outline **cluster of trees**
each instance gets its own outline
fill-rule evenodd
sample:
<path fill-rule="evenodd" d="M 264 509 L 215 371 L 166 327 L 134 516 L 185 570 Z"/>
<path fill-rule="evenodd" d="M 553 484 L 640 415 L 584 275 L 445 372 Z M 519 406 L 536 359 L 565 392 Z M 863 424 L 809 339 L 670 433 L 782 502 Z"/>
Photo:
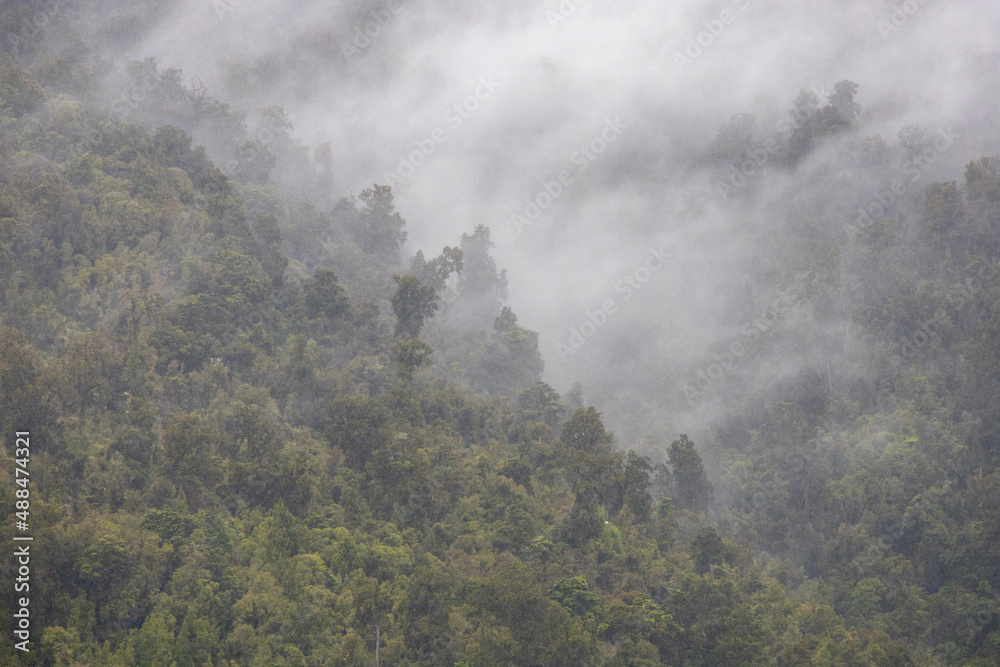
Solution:
<path fill-rule="evenodd" d="M 860 109 L 853 101 L 856 85 L 842 81 L 824 108 L 811 101 L 800 125 L 776 142 L 766 161 L 774 169 L 795 169 L 787 158 L 797 131 L 811 138 L 801 160 L 830 136 L 822 158 L 871 177 L 857 208 L 806 209 L 809 216 L 803 223 L 800 206 L 764 234 L 774 241 L 774 252 L 761 259 L 760 265 L 790 257 L 788 272 L 809 267 L 819 279 L 811 286 L 798 330 L 773 334 L 775 346 L 808 336 L 822 343 L 824 358 L 813 362 L 775 388 L 752 387 L 734 380 L 730 415 L 714 425 L 720 462 L 717 495 L 728 499 L 715 505 L 725 531 L 757 556 L 762 568 L 801 596 L 820 596 L 850 626 L 884 634 L 899 642 L 912 664 L 987 665 L 1000 660 L 1000 607 L 995 496 L 999 481 L 997 436 L 997 304 L 999 300 L 1000 160 L 986 157 L 967 163 L 961 178 L 947 182 L 919 181 L 926 176 L 928 154 L 936 159 L 950 147 L 945 136 L 915 125 L 901 128 L 893 146 L 879 136 L 862 136 L 855 130 Z M 722 128 L 712 148 L 712 160 L 748 160 L 760 146 L 752 117 L 739 115 Z M 792 281 L 775 270 L 764 283 L 774 290 Z M 737 207 L 754 201 L 754 189 L 747 186 Z M 896 186 L 894 201 L 874 198 Z"/>
<path fill-rule="evenodd" d="M 273 185 L 231 180 L 173 125 L 151 130 L 109 118 L 65 96 L 49 97 L 28 68 L 10 60 L 3 63 L 0 195 L 4 289 L 0 300 L 0 434 L 29 429 L 34 440 L 32 597 L 34 664 L 372 664 L 377 641 L 380 658 L 391 664 L 655 664 L 762 648 L 726 626 L 734 604 L 747 615 L 768 586 L 743 590 L 731 582 L 758 577 L 751 561 L 713 532 L 696 533 L 710 493 L 699 455 L 685 439 L 670 466 L 616 451 L 595 408 L 570 410 L 541 375 L 537 340 L 502 303 L 506 281 L 489 254 L 489 230 L 481 226 L 430 261 L 416 255 L 405 274 L 398 253 L 406 230 L 388 189 L 377 186 L 327 212 L 291 200 Z M 441 304 L 447 309 L 435 333 L 438 340 L 463 339 L 469 371 L 445 370 L 470 390 L 424 368 L 432 349 L 419 338 Z M 13 466 L 6 466 L 4 531 L 12 530 Z M 725 640 L 723 649 L 701 643 L 697 625 Z M 13 591 L 6 590 L 2 625 L 12 627 Z M 716 598 L 688 595 L 707 577 Z"/>
<path fill-rule="evenodd" d="M 133 93 L 115 114 L 67 83 L 66 68 L 87 80 L 81 61 L 55 65 L 42 49 L 0 60 L 0 437 L 9 444 L 15 431 L 32 432 L 32 653 L 24 657 L 5 642 L 3 661 L 53 665 L 371 665 L 485 665 L 992 665 L 1000 658 L 999 400 L 1000 162 L 986 157 L 968 164 L 962 181 L 931 184 L 842 243 L 832 225 L 782 225 L 775 248 L 822 273 L 808 306 L 815 331 L 842 339 L 843 355 L 864 359 L 865 374 L 809 368 L 774 391 L 749 391 L 710 441 L 721 463 L 706 473 L 705 442 L 682 435 L 649 456 L 617 448 L 597 408 L 584 406 L 579 385 L 564 398 L 543 380 L 537 333 L 521 327 L 506 302 L 506 276 L 491 256 L 490 229 L 481 225 L 429 261 L 422 252 L 404 262 L 405 222 L 385 185 L 333 202 L 278 108 L 259 112 L 261 127 L 147 61 L 130 66 Z M 751 158 L 791 171 L 826 137 L 851 136 L 859 114 L 854 83 L 841 82 L 823 107 L 806 93 L 796 101 L 797 120 L 773 147 L 761 143 L 751 118 L 738 116 L 725 127 L 707 156 L 724 170 Z M 0 530 L 9 540 L 14 530 L 13 450 L 4 447 Z M 875 174 L 894 152 L 880 137 L 856 138 Z M 898 137 L 902 158 L 933 140 L 912 126 Z M 11 637 L 15 592 L 0 591 L 0 627 Z M 0 11 L 0 25 L 17 25 L 25 8 Z M 316 177 L 286 188 L 297 163 Z M 224 146 L 195 147 L 208 135 L 229 136 Z M 14 559 L 0 559 L 7 582 L 13 578 Z M 314 159 L 330 164 L 329 147 Z"/>
<path fill-rule="evenodd" d="M 771 170 L 791 170 L 798 166 L 825 138 L 843 134 L 855 126 L 862 107 L 854 100 L 860 86 L 850 80 L 844 80 L 837 83 L 824 106 L 814 91 L 801 91 L 788 110 L 774 122 L 773 127 L 758 127 L 758 118 L 751 113 L 740 113 L 733 116 L 721 127 L 708 152 L 707 161 L 719 174 L 714 192 L 724 200 L 746 201 L 755 191 L 755 185 Z M 886 147 L 883 142 L 869 146 L 870 152 Z"/>

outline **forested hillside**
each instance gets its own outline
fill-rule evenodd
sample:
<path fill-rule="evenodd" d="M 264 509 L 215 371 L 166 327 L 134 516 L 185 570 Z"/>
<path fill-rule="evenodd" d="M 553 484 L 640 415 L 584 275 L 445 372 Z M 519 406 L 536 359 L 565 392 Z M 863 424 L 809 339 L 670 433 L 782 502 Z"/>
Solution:
<path fill-rule="evenodd" d="M 795 102 L 799 120 L 781 141 L 762 143 L 750 115 L 737 115 L 706 141 L 701 165 L 720 173 L 763 152 L 769 170 L 792 177 L 812 153 L 845 136 L 856 147 L 850 172 L 825 173 L 815 192 L 842 178 L 885 185 L 851 225 L 835 224 L 816 209 L 752 231 L 772 240 L 750 276 L 758 295 L 796 286 L 785 302 L 772 298 L 733 364 L 749 350 L 794 349 L 797 340 L 823 340 L 831 355 L 771 384 L 745 372 L 719 383 L 711 368 L 684 390 L 692 405 L 723 395 L 729 408 L 700 425 L 706 439 L 648 429 L 666 416 L 643 417 L 644 438 L 617 440 L 579 384 L 561 394 L 547 382 L 538 336 L 508 306 L 508 272 L 496 262 L 492 228 L 474 219 L 452 245 L 409 253 L 407 219 L 387 185 L 374 183 L 355 196 L 331 191 L 330 172 L 338 146 L 305 147 L 281 107 L 240 110 L 211 96 L 192 76 L 147 60 L 128 63 L 128 80 L 110 78 L 107 63 L 81 41 L 57 51 L 24 31 L 40 10 L 85 29 L 85 15 L 37 2 L 0 10 L 7 37 L 0 59 L 0 495 L 3 539 L 12 546 L 24 487 L 31 491 L 30 652 L 15 648 L 18 561 L 2 557 L 1 663 L 13 665 L 171 665 L 722 666 L 1000 665 L 1000 157 L 979 156 L 947 182 L 922 181 L 924 161 L 949 149 L 948 135 L 910 124 L 887 140 L 859 132 L 858 85 L 844 80 L 823 101 L 804 91 Z M 102 25 L 140 26 L 156 14 L 141 3 L 118 2 Z M 734 210 L 753 201 L 757 191 L 754 177 L 714 193 Z M 30 483 L 18 485 L 16 442 L 18 432 L 31 432 Z"/>

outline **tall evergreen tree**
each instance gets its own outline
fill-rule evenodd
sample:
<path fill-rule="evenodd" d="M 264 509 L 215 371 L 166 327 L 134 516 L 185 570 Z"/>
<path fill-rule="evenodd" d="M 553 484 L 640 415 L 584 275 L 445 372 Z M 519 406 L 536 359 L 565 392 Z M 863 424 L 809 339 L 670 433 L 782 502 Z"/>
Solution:
<path fill-rule="evenodd" d="M 701 456 L 696 450 L 694 443 L 690 441 L 686 435 L 682 434 L 679 438 L 671 443 L 668 454 L 668 460 L 671 467 L 674 484 L 674 495 L 673 499 L 677 507 L 696 512 L 706 512 L 713 495 L 713 489 L 706 476 Z"/>

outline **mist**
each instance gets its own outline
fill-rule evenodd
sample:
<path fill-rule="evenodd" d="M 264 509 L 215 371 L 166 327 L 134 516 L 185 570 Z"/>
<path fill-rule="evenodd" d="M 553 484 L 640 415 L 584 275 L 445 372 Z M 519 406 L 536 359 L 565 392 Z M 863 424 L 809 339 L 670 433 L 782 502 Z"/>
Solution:
<path fill-rule="evenodd" d="M 851 337 L 849 321 L 816 296 L 816 285 L 832 278 L 850 281 L 851 225 L 885 187 L 864 164 L 862 139 L 878 135 L 886 142 L 886 159 L 912 196 L 930 182 L 960 180 L 965 163 L 998 152 L 997 70 L 1000 8 L 993 2 L 757 2 L 564 2 L 484 4 L 398 0 L 374 3 L 191 0 L 163 4 L 153 29 L 121 38 L 110 81 L 126 62 L 154 57 L 160 70 L 175 68 L 213 97 L 254 113 L 277 104 L 288 114 L 291 135 L 311 152 L 328 141 L 331 149 L 330 202 L 376 184 L 390 184 L 409 233 L 405 254 L 438 252 L 481 223 L 492 228 L 497 264 L 508 271 L 510 304 L 522 326 L 539 332 L 546 380 L 563 393 L 580 380 L 587 402 L 599 406 L 622 446 L 654 447 L 659 434 L 709 435 L 717 423 L 747 410 L 748 389 L 770 392 L 812 375 L 834 392 L 867 376 L 864 352 Z M 819 108 L 843 79 L 856 83 L 860 112 L 849 131 L 818 141 L 792 169 L 778 169 L 771 154 L 763 155 L 745 180 L 712 159 L 713 141 L 734 114 L 754 115 L 753 135 L 762 145 L 795 129 L 795 101 L 801 90 L 813 93 Z M 900 143 L 899 130 L 915 124 L 925 128 L 925 158 L 913 163 Z M 833 257 L 823 268 L 804 260 L 800 239 L 816 239 L 815 257 Z"/>

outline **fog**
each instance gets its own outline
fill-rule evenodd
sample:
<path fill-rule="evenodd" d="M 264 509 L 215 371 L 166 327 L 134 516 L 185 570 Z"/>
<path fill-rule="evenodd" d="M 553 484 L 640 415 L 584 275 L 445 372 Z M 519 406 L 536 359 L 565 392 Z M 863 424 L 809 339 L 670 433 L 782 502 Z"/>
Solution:
<path fill-rule="evenodd" d="M 590 1 L 475 3 L 398 0 L 376 3 L 257 0 L 190 0 L 166 4 L 156 28 L 137 37 L 116 64 L 155 56 L 159 69 L 176 68 L 203 84 L 209 95 L 251 111 L 278 104 L 290 115 L 294 137 L 311 149 L 329 141 L 333 152 L 332 199 L 389 182 L 408 229 L 407 257 L 418 249 L 435 254 L 481 223 L 492 228 L 497 264 L 508 269 L 510 304 L 523 326 L 540 332 L 546 380 L 564 394 L 577 379 L 626 447 L 686 432 L 697 438 L 730 412 L 744 410 L 745 390 L 780 386 L 806 373 L 816 373 L 833 392 L 866 373 L 845 319 L 816 315 L 806 250 L 793 245 L 785 231 L 813 226 L 822 247 L 848 256 L 851 240 L 843 230 L 884 185 L 856 160 L 861 138 L 879 134 L 893 151 L 889 172 L 906 174 L 897 136 L 901 127 L 918 124 L 926 128 L 934 160 L 919 164 L 909 194 L 936 180 L 961 180 L 965 163 L 999 151 L 997 94 L 1000 6 L 992 2 L 889 2 L 631 1 L 609 4 Z M 861 112 L 851 130 L 818 143 L 794 169 L 780 169 L 764 157 L 750 184 L 724 198 L 718 188 L 728 177 L 709 156 L 721 126 L 737 113 L 752 113 L 758 140 L 787 135 L 783 120 L 801 90 L 814 92 L 822 106 L 838 81 L 855 81 Z M 684 392 L 737 342 L 747 344 L 744 353 L 694 400 Z M 235 84 L 232 67 L 240 62 L 255 68 L 251 77 Z M 761 320 L 776 302 L 783 313 L 779 322 Z"/>

